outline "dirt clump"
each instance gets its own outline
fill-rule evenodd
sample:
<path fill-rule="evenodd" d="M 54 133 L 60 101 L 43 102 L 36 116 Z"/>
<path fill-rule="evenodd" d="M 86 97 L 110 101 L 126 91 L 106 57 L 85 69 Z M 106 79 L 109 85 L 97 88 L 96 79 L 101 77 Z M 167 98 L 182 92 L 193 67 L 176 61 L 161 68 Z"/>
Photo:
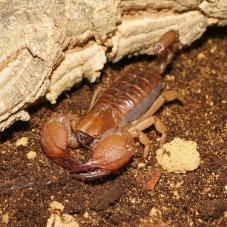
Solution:
<path fill-rule="evenodd" d="M 161 148 L 156 151 L 156 156 L 157 162 L 161 165 L 163 169 L 169 171 L 167 172 L 184 173 L 197 169 L 200 163 L 200 158 L 199 154 L 197 150 L 197 146 L 196 142 L 183 140 L 179 138 L 174 138 L 174 140 L 173 140 L 169 143 L 164 144 Z"/>

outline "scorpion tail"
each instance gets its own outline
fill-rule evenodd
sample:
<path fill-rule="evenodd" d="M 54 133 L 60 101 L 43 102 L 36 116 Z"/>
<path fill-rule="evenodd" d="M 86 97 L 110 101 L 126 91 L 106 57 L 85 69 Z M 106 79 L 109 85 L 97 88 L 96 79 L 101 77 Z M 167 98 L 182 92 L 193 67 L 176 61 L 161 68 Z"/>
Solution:
<path fill-rule="evenodd" d="M 154 66 L 154 69 L 160 74 L 162 74 L 165 70 L 168 64 L 172 61 L 174 54 L 177 50 L 181 48 L 182 45 L 181 44 L 179 40 L 179 36 L 178 31 L 173 30 L 169 30 L 171 31 L 166 32 L 154 46 L 153 50 L 155 55 L 157 55 L 157 59 L 153 62 Z"/>

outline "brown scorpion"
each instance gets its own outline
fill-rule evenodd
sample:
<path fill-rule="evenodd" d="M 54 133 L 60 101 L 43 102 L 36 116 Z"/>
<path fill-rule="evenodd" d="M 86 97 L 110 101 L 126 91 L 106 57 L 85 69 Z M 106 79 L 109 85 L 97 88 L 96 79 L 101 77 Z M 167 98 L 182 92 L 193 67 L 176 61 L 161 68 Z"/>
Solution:
<path fill-rule="evenodd" d="M 128 162 L 136 151 L 133 137 L 136 137 L 144 146 L 144 159 L 148 156 L 150 142 L 143 130 L 154 124 L 157 131 L 162 134 L 160 144 L 164 143 L 167 133 L 167 128 L 158 118 L 152 115 L 166 102 L 178 99 L 183 103 L 186 103 L 177 91 L 173 90 L 164 92 L 160 95 L 161 87 L 161 75 L 171 61 L 176 50 L 181 48 L 177 31 L 171 30 L 162 36 L 160 40 L 154 45 L 154 53 L 157 57 L 149 66 L 145 67 L 130 68 L 116 81 L 106 90 L 100 95 L 93 96 L 92 106 L 87 113 L 79 119 L 69 114 L 67 115 L 60 114 L 54 116 L 46 122 L 41 133 L 41 141 L 43 149 L 47 156 L 63 167 L 71 171 L 76 178 L 84 179 L 104 176 L 118 169 Z M 67 150 L 68 146 L 74 148 L 81 146 L 88 148 L 92 151 L 91 157 L 87 162 L 82 163 L 74 159 Z"/>

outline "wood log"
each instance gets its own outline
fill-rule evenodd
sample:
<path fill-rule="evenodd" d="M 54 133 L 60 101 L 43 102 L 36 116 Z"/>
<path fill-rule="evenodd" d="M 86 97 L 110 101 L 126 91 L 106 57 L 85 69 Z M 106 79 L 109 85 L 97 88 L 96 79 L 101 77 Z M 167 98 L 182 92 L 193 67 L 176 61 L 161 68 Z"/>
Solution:
<path fill-rule="evenodd" d="M 0 87 L 0 132 L 18 120 L 29 121 L 29 114 L 25 109 L 45 96 L 51 103 L 55 103 L 59 95 L 65 90 L 69 89 L 84 78 L 89 79 L 92 83 L 96 80 L 107 61 L 116 62 L 123 58 L 141 54 L 153 54 L 153 45 L 163 33 L 171 29 L 179 30 L 181 43 L 186 47 L 203 34 L 207 27 L 213 25 L 218 25 L 222 26 L 227 24 L 227 0 L 206 1 L 198 0 L 146 0 L 142 1 L 130 0 L 70 0 L 66 1 L 58 0 L 45 0 L 41 1 L 31 0 L 2 0 L 0 4 Z"/>

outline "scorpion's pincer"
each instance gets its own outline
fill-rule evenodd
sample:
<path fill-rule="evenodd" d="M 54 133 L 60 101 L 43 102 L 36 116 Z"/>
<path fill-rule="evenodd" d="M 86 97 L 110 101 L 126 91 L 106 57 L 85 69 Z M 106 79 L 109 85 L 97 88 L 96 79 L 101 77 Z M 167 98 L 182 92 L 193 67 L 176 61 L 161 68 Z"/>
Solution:
<path fill-rule="evenodd" d="M 73 168 L 77 165 L 80 163 L 73 159 L 67 151 L 67 147 L 70 146 L 76 148 L 78 145 L 76 137 L 73 132 L 72 133 L 71 126 L 70 117 L 66 115 L 56 115 L 52 117 L 45 123 L 41 133 L 41 143 L 44 151 L 48 157 L 63 167 L 69 169 Z"/>
<path fill-rule="evenodd" d="M 135 152 L 135 145 L 133 139 L 129 133 L 125 133 L 123 134 L 112 134 L 107 136 L 103 136 L 101 140 L 97 143 L 92 152 L 92 156 L 86 163 L 75 166 L 75 168 L 71 170 L 74 174 L 74 178 L 82 179 L 95 178 L 107 175 L 110 173 L 115 171 L 126 164 L 131 158 Z"/>

